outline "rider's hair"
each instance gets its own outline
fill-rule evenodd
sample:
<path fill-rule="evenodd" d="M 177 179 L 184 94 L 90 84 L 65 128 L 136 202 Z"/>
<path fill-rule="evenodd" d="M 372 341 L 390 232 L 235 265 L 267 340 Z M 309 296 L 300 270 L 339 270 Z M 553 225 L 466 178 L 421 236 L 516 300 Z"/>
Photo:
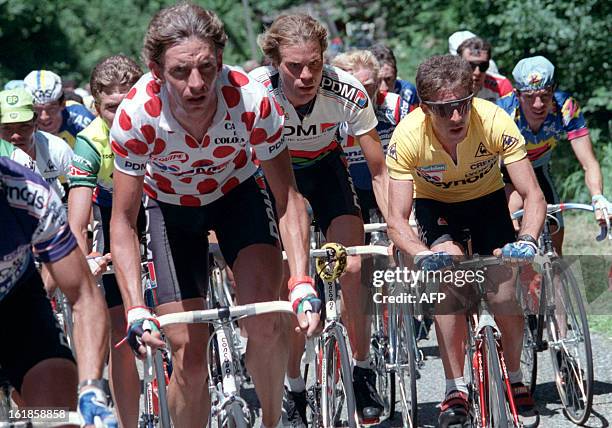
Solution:
<path fill-rule="evenodd" d="M 437 55 L 430 58 L 418 66 L 416 78 L 416 86 L 419 98 L 423 101 L 432 101 L 440 90 L 445 89 L 453 90 L 459 88 L 463 88 L 467 94 L 472 93 L 472 70 L 470 64 L 464 59 L 459 56 L 453 55 Z"/>
<path fill-rule="evenodd" d="M 458 46 L 457 51 L 458 55 L 461 57 L 465 49 L 469 49 L 473 53 L 481 51 L 487 51 L 487 59 L 490 59 L 492 56 L 492 47 L 490 43 L 485 40 L 477 36 L 469 38 L 464 41 Z"/>
<path fill-rule="evenodd" d="M 332 61 L 330 64 L 350 73 L 353 73 L 359 69 L 364 68 L 372 71 L 375 78 L 378 79 L 380 68 L 378 61 L 372 52 L 365 50 L 356 50 L 345 53 L 339 54 Z"/>
<path fill-rule="evenodd" d="M 368 48 L 368 50 L 372 52 L 377 59 L 381 67 L 385 64 L 387 64 L 393 68 L 397 72 L 396 58 L 393 52 L 390 48 L 383 44 L 378 43 Z"/>
<path fill-rule="evenodd" d="M 114 55 L 104 59 L 97 63 L 92 72 L 90 80 L 90 91 L 97 105 L 100 101 L 100 94 L 104 92 L 109 93 L 116 89 L 128 89 L 136 83 L 143 73 L 139 65 L 132 59 L 124 55 Z"/>
<path fill-rule="evenodd" d="M 319 43 L 321 48 L 321 54 L 323 54 L 327 48 L 327 31 L 325 27 L 313 17 L 305 14 L 295 14 L 293 15 L 282 15 L 275 19 L 269 28 L 262 34 L 258 38 L 258 43 L 265 56 L 271 60 L 272 64 L 276 66 L 281 63 L 280 46 L 290 46 L 313 41 Z"/>
<path fill-rule="evenodd" d="M 145 63 L 152 62 L 163 67 L 163 57 L 166 50 L 175 45 L 192 37 L 196 37 L 202 40 L 212 42 L 217 50 L 222 50 L 225 46 L 227 39 L 223 24 L 219 18 L 214 12 L 188 2 L 184 2 L 162 9 L 156 13 L 149 24 L 144 40 L 142 56 Z"/>

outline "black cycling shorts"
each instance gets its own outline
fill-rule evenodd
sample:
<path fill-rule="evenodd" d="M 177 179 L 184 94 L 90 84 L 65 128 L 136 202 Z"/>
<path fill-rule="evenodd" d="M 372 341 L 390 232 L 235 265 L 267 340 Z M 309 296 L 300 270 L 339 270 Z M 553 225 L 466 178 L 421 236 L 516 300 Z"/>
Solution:
<path fill-rule="evenodd" d="M 100 222 L 101 226 L 101 231 L 95 235 L 94 250 L 103 255 L 111 252 L 110 241 L 110 224 L 112 208 L 93 204 L 93 212 L 94 218 Z M 118 283 L 114 274 L 106 274 L 102 276 L 102 281 L 106 303 L 108 308 L 112 308 L 123 304 Z M 145 223 L 144 212 L 142 206 L 138 216 L 137 227 L 139 232 L 139 236 L 144 234 Z"/>
<path fill-rule="evenodd" d="M 24 377 L 28 371 L 42 361 L 53 358 L 61 358 L 75 362 L 72 352 L 52 310 L 51 304 L 46 294 L 42 280 L 36 269 L 32 265 L 29 275 L 27 272 L 18 282 L 11 291 L 0 303 L 0 341 L 2 348 L 0 355 L 0 366 L 4 375 L 15 389 L 20 393 Z"/>
<path fill-rule="evenodd" d="M 278 228 L 267 191 L 258 185 L 255 178 L 251 177 L 226 195 L 207 205 L 198 207 L 190 207 L 169 204 L 145 197 L 145 204 L 148 259 L 153 262 L 156 274 L 158 304 L 161 304 L 205 296 L 208 282 L 208 230 L 214 230 L 223 256 L 228 265 L 232 267 L 241 249 L 254 244 L 268 244 L 280 248 Z"/>
<path fill-rule="evenodd" d="M 453 241 L 461 243 L 465 240 L 465 229 L 469 229 L 472 243 L 472 252 L 482 255 L 490 255 L 494 249 L 503 247 L 507 243 L 515 241 L 515 234 L 508 210 L 504 189 L 502 189 L 476 199 L 454 203 L 442 202 L 430 199 L 415 198 L 415 214 L 421 238 L 428 247 L 448 241 Z"/>
<path fill-rule="evenodd" d="M 354 215 L 360 217 L 361 213 L 358 198 L 346 165 L 341 156 L 341 150 L 331 153 L 310 166 L 294 170 L 295 177 L 299 192 L 307 199 L 312 208 L 314 217 L 321 231 L 325 234 L 333 219 L 342 215 Z"/>
<path fill-rule="evenodd" d="M 534 168 L 534 172 L 547 204 L 558 204 L 560 200 L 555 188 L 554 183 L 550 174 L 550 165 L 548 164 L 547 164 Z M 502 166 L 502 171 L 504 178 L 504 182 L 508 184 L 513 184 L 510 180 L 506 169 Z M 559 227 L 563 228 L 563 217 L 561 212 L 557 212 L 555 215 L 559 223 Z"/>

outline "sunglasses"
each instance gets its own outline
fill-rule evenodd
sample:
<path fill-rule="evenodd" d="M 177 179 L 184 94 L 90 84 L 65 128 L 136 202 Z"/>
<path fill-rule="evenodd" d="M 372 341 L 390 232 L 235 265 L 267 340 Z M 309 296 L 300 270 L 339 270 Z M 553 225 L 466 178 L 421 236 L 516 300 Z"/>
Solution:
<path fill-rule="evenodd" d="M 489 61 L 485 61 L 487 62 L 469 62 L 473 71 L 477 68 L 478 68 L 481 73 L 483 73 L 487 71 L 489 67 Z"/>
<path fill-rule="evenodd" d="M 473 97 L 473 94 L 471 94 L 466 97 L 461 99 L 441 102 L 421 101 L 431 109 L 433 113 L 440 117 L 445 118 L 451 118 L 456 109 L 460 115 L 464 114 L 469 110 L 471 106 L 471 101 Z"/>

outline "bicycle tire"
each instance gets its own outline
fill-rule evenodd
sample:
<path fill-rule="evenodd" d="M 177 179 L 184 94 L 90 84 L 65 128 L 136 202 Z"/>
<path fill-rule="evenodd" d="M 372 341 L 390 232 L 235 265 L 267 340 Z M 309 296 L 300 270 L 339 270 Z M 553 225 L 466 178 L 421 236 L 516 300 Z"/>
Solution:
<path fill-rule="evenodd" d="M 324 428 L 333 428 L 340 421 L 342 414 L 342 401 L 346 402 L 347 423 L 350 428 L 356 428 L 359 426 L 357 420 L 356 405 L 352 380 L 352 368 L 350 361 L 348 350 L 344 336 L 340 326 L 335 326 L 329 330 L 328 335 L 324 340 L 323 345 L 323 355 L 322 357 L 325 361 L 326 370 L 321 372 L 321 376 L 326 378 L 328 386 L 326 390 L 321 390 L 321 411 Z M 339 377 L 336 373 L 339 364 Z"/>
<path fill-rule="evenodd" d="M 172 428 L 167 398 L 167 389 L 165 371 L 163 357 L 161 351 L 157 350 L 154 357 L 155 372 L 157 381 L 158 395 L 159 416 L 158 425 L 161 428 Z"/>
<path fill-rule="evenodd" d="M 487 402 L 490 421 L 489 428 L 507 428 L 515 425 L 513 417 L 509 412 L 508 404 L 506 395 L 506 385 L 502 375 L 502 371 L 493 330 L 490 326 L 485 326 L 482 331 L 485 339 L 485 357 L 487 362 L 488 378 L 489 381 Z"/>
<path fill-rule="evenodd" d="M 538 353 L 536 348 L 537 346 L 537 319 L 536 315 L 526 315 L 524 318 L 524 329 L 523 344 L 521 354 L 521 368 L 523 375 L 523 382 L 529 389 L 532 396 L 534 395 L 537 382 L 537 375 Z"/>
<path fill-rule="evenodd" d="M 396 305 L 396 309 L 393 315 L 395 328 L 389 329 L 392 331 L 391 335 L 396 335 L 395 340 L 391 341 L 395 347 L 394 359 L 391 363 L 394 367 L 396 386 L 395 390 L 399 392 L 399 397 L 401 409 L 403 426 L 408 427 L 414 427 L 417 423 L 417 388 L 416 381 L 417 377 L 415 348 L 416 344 L 414 320 L 411 314 L 405 313 L 400 305 Z"/>
<path fill-rule="evenodd" d="M 582 425 L 588 420 L 592 408 L 594 375 L 593 371 L 592 350 L 588 322 L 583 300 L 575 278 L 566 262 L 560 259 L 555 259 L 552 264 L 552 278 L 547 276 L 547 281 L 553 280 L 553 286 L 549 287 L 550 300 L 554 298 L 554 304 L 547 306 L 547 330 L 550 352 L 557 390 L 564 409 L 565 416 L 575 424 Z M 564 334 L 561 328 L 562 317 L 557 317 L 555 313 L 563 314 L 565 319 L 565 338 L 561 338 Z M 559 278 L 559 287 L 555 286 L 555 279 Z M 553 312 L 560 305 L 562 305 L 559 312 Z"/>
<path fill-rule="evenodd" d="M 372 318 L 373 323 L 371 345 L 371 352 L 374 369 L 376 372 L 376 388 L 383 402 L 384 410 L 381 419 L 392 418 L 395 411 L 395 373 L 388 369 L 389 363 L 389 338 L 388 326 L 385 325 L 385 315 L 382 306 L 378 304 L 374 306 L 375 312 Z"/>

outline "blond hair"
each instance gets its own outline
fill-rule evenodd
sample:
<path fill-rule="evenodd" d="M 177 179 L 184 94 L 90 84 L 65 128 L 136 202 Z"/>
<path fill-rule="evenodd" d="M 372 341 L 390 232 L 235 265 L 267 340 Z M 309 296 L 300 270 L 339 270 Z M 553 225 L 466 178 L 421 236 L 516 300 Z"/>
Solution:
<path fill-rule="evenodd" d="M 296 14 L 292 15 L 280 15 L 265 32 L 258 36 L 258 43 L 265 56 L 270 59 L 273 65 L 277 65 L 281 63 L 280 46 L 290 46 L 312 41 L 318 42 L 321 48 L 321 54 L 323 54 L 327 48 L 327 30 L 323 25 L 311 16 L 304 14 Z"/>
<path fill-rule="evenodd" d="M 339 54 L 332 60 L 331 65 L 338 67 L 347 72 L 352 73 L 362 68 L 370 70 L 377 80 L 380 70 L 380 66 L 378 61 L 372 52 L 365 50 L 355 50 L 345 53 Z"/>

